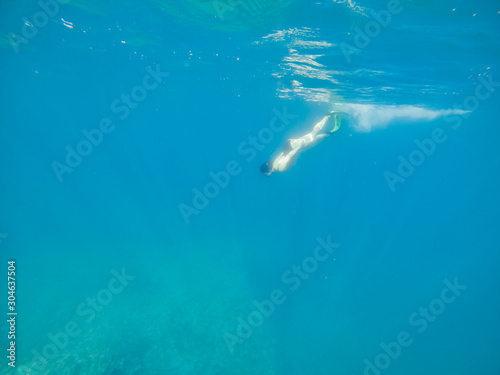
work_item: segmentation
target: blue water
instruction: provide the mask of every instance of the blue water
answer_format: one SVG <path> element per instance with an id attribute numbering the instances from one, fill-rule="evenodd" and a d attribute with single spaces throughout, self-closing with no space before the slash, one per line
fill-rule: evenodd
<path id="1" fill-rule="evenodd" d="M 285 1 L 188 1 L 106 2 L 75 0 L 47 8 L 30 1 L 0 3 L 0 122 L 0 252 L 5 274 L 8 260 L 16 260 L 16 368 L 2 355 L 0 374 L 253 374 L 286 375 L 500 374 L 499 272 L 500 260 L 499 170 L 500 4 L 496 1 Z M 344 111 L 341 129 L 302 153 L 288 172 L 261 175 L 259 165 L 281 153 L 287 139 L 301 137 L 331 110 Z M 10 347 L 6 317 L 1 325 L 3 354 Z M 7 314 L 7 284 L 1 301 Z"/>

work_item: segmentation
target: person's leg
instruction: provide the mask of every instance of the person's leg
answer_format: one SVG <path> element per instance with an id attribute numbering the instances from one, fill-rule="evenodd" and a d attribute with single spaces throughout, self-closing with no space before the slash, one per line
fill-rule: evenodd
<path id="1" fill-rule="evenodd" d="M 288 139 L 285 145 L 284 150 L 283 149 L 284 154 L 288 154 L 289 152 L 293 150 L 292 143 L 292 139 Z"/>
<path id="2" fill-rule="evenodd" d="M 330 116 L 331 115 L 327 115 L 318 123 L 314 126 L 312 131 L 310 134 L 314 137 L 322 130 L 328 120 Z"/>
<path id="3" fill-rule="evenodd" d="M 318 135 L 324 134 L 329 135 L 338 130 L 340 127 L 342 119 L 340 113 L 331 112 L 323 119 L 317 124 L 315 126 L 310 134 L 316 139 Z"/>
<path id="4" fill-rule="evenodd" d="M 312 143 L 313 143 L 320 140 L 321 139 L 329 136 L 331 134 L 329 133 L 323 133 L 321 134 L 316 134 Z"/>

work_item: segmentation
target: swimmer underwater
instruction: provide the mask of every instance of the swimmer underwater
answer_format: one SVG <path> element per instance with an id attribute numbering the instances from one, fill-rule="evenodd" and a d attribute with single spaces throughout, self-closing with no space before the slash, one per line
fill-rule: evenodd
<path id="1" fill-rule="evenodd" d="M 297 139 L 289 139 L 286 144 L 284 150 L 277 157 L 266 162 L 261 165 L 260 169 L 262 173 L 268 176 L 275 172 L 285 172 L 290 168 L 300 152 L 316 144 L 320 140 L 331 135 L 340 128 L 342 119 L 341 115 L 346 113 L 332 111 L 325 116 L 321 121 L 314 126 L 311 132 Z"/>

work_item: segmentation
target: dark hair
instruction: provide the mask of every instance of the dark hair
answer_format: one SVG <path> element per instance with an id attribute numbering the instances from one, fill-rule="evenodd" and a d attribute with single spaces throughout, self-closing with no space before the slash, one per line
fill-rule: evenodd
<path id="1" fill-rule="evenodd" d="M 268 175 L 270 175 L 271 174 L 270 161 L 263 163 L 260 168 L 260 170 L 263 174 Z"/>

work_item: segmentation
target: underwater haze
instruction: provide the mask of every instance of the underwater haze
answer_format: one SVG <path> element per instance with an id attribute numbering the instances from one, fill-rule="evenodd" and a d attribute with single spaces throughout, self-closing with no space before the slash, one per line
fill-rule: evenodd
<path id="1" fill-rule="evenodd" d="M 133 375 L 137 374 L 214 375 L 438 375 L 500 374 L 500 125 L 500 5 L 499 1 L 429 0 L 147 0 L 143 1 L 25 0 L 0 3 L 0 274 L 3 281 L 0 375 Z M 325 119 L 321 140 L 289 160 L 285 171 L 264 175 L 260 170 L 288 153 L 297 140 Z M 340 129 L 329 129 L 333 118 L 340 122 Z"/>

